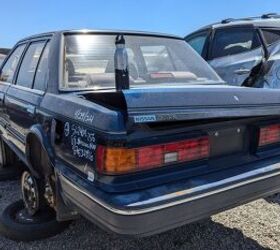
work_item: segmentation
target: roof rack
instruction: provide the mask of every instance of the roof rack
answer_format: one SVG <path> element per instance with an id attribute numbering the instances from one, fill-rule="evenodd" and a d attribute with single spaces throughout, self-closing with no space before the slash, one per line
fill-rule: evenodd
<path id="1" fill-rule="evenodd" d="M 260 16 L 251 17 L 243 18 L 228 18 L 221 21 L 222 24 L 225 24 L 230 23 L 236 21 L 249 21 L 257 19 L 265 19 L 276 18 L 280 18 L 280 15 L 276 13 L 267 13 Z"/>
<path id="2" fill-rule="evenodd" d="M 276 18 L 280 18 L 280 15 L 276 13 L 266 13 L 268 14 L 264 14 L 260 17 L 263 19 Z"/>

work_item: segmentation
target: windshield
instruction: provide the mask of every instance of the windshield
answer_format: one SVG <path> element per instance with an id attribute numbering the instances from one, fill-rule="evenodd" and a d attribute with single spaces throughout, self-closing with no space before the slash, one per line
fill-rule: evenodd
<path id="1" fill-rule="evenodd" d="M 127 51 L 128 59 L 129 77 L 130 87 L 137 87 L 146 85 L 159 87 L 160 85 L 169 86 L 188 84 L 215 84 L 223 82 L 218 76 L 202 58 L 183 40 L 162 37 L 150 36 L 125 35 L 125 46 Z M 64 75 L 64 79 L 62 88 L 67 89 L 79 89 L 92 88 L 96 89 L 115 88 L 115 80 L 114 55 L 116 47 L 115 42 L 116 35 L 84 34 L 78 34 L 74 35 L 65 35 Z"/>

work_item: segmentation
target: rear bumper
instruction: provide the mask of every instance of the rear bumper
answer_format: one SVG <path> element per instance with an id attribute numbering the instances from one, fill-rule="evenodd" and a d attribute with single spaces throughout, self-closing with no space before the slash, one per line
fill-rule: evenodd
<path id="1" fill-rule="evenodd" d="M 280 191 L 280 163 L 274 163 L 280 161 L 280 159 L 276 159 L 259 162 L 258 164 L 242 166 L 233 170 L 226 170 L 206 176 L 202 176 L 158 187 L 125 194 L 115 195 L 107 195 L 97 190 L 90 188 L 87 184 L 83 185 L 81 181 L 74 181 L 64 175 L 60 171 L 58 174 L 63 198 L 68 206 L 74 206 L 82 215 L 103 228 L 121 235 L 140 236 L 146 236 L 158 233 L 205 218 L 222 211 Z"/>

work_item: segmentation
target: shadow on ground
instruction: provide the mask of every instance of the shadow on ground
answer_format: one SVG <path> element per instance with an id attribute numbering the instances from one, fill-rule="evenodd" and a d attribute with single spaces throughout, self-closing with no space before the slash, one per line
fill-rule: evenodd
<path id="1" fill-rule="evenodd" d="M 267 202 L 276 204 L 280 205 L 280 193 L 275 193 L 277 194 L 274 194 L 265 198 L 264 198 Z"/>
<path id="2" fill-rule="evenodd" d="M 40 241 L 27 243 L 21 243 L 18 245 L 19 249 L 104 249 L 133 249 L 137 250 L 150 249 L 193 249 L 191 250 L 200 249 L 252 249 L 256 250 L 261 249 L 267 249 L 258 244 L 256 241 L 245 236 L 240 230 L 228 228 L 219 223 L 213 222 L 211 219 L 202 221 L 198 223 L 188 225 L 159 235 L 138 239 L 128 239 L 120 238 L 114 235 L 105 232 L 89 222 L 83 219 L 81 219 L 73 223 L 68 230 L 63 233 L 52 238 Z"/>

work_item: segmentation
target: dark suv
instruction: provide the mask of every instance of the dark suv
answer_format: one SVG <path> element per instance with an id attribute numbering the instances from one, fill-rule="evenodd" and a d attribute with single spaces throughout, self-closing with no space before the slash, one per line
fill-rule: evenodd
<path id="1" fill-rule="evenodd" d="M 279 62 L 280 46 L 280 15 L 272 14 L 265 14 L 260 17 L 251 17 L 239 19 L 235 19 L 229 18 L 217 23 L 206 26 L 185 37 L 185 39 L 216 71 L 224 80 L 230 84 L 240 86 L 276 88 L 280 88 L 280 66 Z"/>

